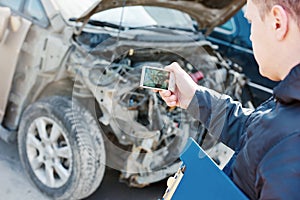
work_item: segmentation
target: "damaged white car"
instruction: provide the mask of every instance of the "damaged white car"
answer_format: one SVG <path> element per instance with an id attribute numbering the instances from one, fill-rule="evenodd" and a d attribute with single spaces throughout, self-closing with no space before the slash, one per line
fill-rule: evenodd
<path id="1" fill-rule="evenodd" d="M 217 47 L 208 42 L 203 34 L 211 32 L 214 27 L 223 23 L 245 4 L 245 0 L 208 1 L 132 0 L 117 1 L 111 0 L 88 0 L 84 1 L 74 0 L 0 0 L 0 57 L 1 61 L 0 74 L 0 120 L 1 124 L 0 137 L 8 142 L 18 140 L 19 154 L 25 169 L 31 179 L 42 192 L 56 199 L 82 199 L 93 193 L 101 183 L 106 166 L 119 170 L 122 178 L 131 186 L 142 187 L 165 178 L 175 173 L 181 164 L 178 158 L 188 138 L 193 137 L 206 148 L 212 147 L 209 136 L 201 125 L 181 109 L 168 107 L 156 93 L 139 87 L 141 70 L 144 65 L 163 67 L 175 61 L 180 63 L 196 82 L 203 85 L 228 94 L 250 106 L 251 102 L 243 89 L 247 82 L 246 76 L 237 72 L 238 66 L 222 57 L 217 51 Z"/>

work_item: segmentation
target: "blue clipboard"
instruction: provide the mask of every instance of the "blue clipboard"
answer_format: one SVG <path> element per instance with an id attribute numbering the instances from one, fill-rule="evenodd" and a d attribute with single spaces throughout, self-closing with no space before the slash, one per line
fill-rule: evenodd
<path id="1" fill-rule="evenodd" d="M 184 162 L 182 166 L 174 176 L 169 178 L 168 183 L 168 187 L 163 197 L 163 200 L 173 199 L 172 200 L 194 199 L 217 200 L 241 200 L 248 199 L 245 195 L 232 181 L 213 161 L 199 145 L 190 137 L 189 140 L 183 152 L 179 158 Z"/>

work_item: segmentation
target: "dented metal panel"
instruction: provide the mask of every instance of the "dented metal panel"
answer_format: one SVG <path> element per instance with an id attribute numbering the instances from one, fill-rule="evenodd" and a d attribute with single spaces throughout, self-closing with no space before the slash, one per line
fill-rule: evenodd
<path id="1" fill-rule="evenodd" d="M 2 36 L 2 40 L 0 44 L 0 58 L 1 62 L 0 73 L 0 95 L 1 93 L 0 100 L 0 123 L 2 120 L 3 116 L 6 106 L 11 86 L 19 56 L 22 46 L 31 25 L 31 22 L 25 19 L 16 16 L 12 16 L 10 13 L 8 14 L 7 8 L 0 7 L 1 18 L 5 18 L 8 22 L 2 26 L 5 35 Z"/>

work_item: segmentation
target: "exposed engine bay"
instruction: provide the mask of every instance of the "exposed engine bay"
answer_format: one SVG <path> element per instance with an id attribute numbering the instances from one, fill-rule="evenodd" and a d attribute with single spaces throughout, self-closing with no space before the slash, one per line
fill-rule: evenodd
<path id="1" fill-rule="evenodd" d="M 81 85 L 88 86 L 87 90 L 96 98 L 95 112 L 105 134 L 108 157 L 107 165 L 122 172 L 121 178 L 127 181 L 131 186 L 142 187 L 151 183 L 161 180 L 174 173 L 180 165 L 179 156 L 185 145 L 188 137 L 193 137 L 207 149 L 217 143 L 217 139 L 207 139 L 212 141 L 202 142 L 208 133 L 202 125 L 191 117 L 183 110 L 179 108 L 170 108 L 162 100 L 159 95 L 148 89 L 138 88 L 143 65 L 153 66 L 162 68 L 173 62 L 178 62 L 191 76 L 199 84 L 211 88 L 217 91 L 231 95 L 238 100 L 242 100 L 242 89 L 246 82 L 245 76 L 237 71 L 238 66 L 224 60 L 217 52 L 214 46 L 210 42 L 187 38 L 178 42 L 174 42 L 174 38 L 168 44 L 166 41 L 157 43 L 144 41 L 134 42 L 128 39 L 110 38 L 106 35 L 98 36 L 84 32 L 77 40 L 76 48 L 69 61 L 69 70 L 76 74 L 76 81 Z M 83 88 L 74 94 L 83 97 L 89 97 Z M 83 49 L 89 48 L 88 56 Z"/>

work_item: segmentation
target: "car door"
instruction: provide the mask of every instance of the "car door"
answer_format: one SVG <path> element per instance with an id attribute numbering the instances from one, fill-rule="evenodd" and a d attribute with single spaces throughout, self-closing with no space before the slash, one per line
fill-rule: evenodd
<path id="1" fill-rule="evenodd" d="M 6 106 L 12 82 L 13 77 L 18 60 L 19 55 L 24 41 L 31 25 L 31 22 L 14 14 L 14 12 L 19 10 L 23 4 L 23 0 L 16 0 L 12 1 L 8 0 L 0 0 L 0 58 L 1 62 L 0 67 L 0 120 L 1 123 L 2 121 Z"/>

